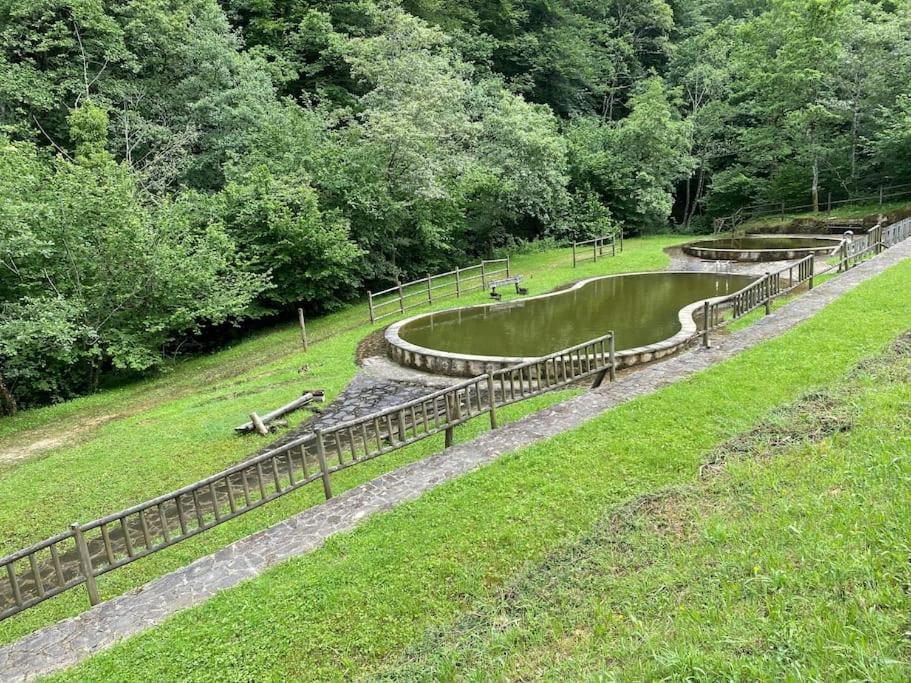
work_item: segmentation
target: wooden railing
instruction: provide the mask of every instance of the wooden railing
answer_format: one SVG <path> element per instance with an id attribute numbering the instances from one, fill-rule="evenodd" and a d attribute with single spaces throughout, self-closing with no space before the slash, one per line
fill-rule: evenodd
<path id="1" fill-rule="evenodd" d="M 593 375 L 601 375 L 595 384 L 599 384 L 606 372 L 613 381 L 616 372 L 615 349 L 614 337 L 612 333 L 550 355 L 497 371 L 491 374 L 492 391 L 499 391 L 498 405 L 506 405 L 539 395 L 548 391 L 566 386 Z"/>
<path id="2" fill-rule="evenodd" d="M 611 256 L 615 256 L 617 251 L 618 241 L 621 253 L 623 249 L 623 241 L 622 230 L 617 230 L 617 232 L 607 235 L 596 237 L 592 239 L 581 241 L 574 241 L 572 245 L 572 263 L 574 268 L 581 262 L 589 260 L 595 261 L 604 256 L 605 248 L 609 248 Z"/>
<path id="3" fill-rule="evenodd" d="M 786 214 L 810 212 L 818 208 L 819 212 L 830 213 L 833 208 L 857 204 L 865 204 L 877 202 L 881 208 L 884 203 L 911 198 L 911 184 L 905 184 L 885 186 L 881 185 L 874 191 L 869 191 L 865 194 L 851 197 L 833 198 L 833 193 L 829 191 L 821 191 L 819 204 L 817 208 L 811 203 L 788 205 L 784 202 L 777 202 L 747 205 L 739 208 L 729 216 L 721 217 L 714 219 L 715 233 L 732 230 L 740 223 L 765 216 L 778 215 L 783 218 Z"/>
<path id="4" fill-rule="evenodd" d="M 459 297 L 463 294 L 486 289 L 488 281 L 503 275 L 509 276 L 510 266 L 508 257 L 503 259 L 485 260 L 476 265 L 428 276 L 421 279 L 396 285 L 387 289 L 376 292 L 368 292 L 368 301 L 369 315 L 371 323 L 393 315 L 402 314 L 409 310 L 429 304 L 446 298 Z"/>
<path id="5" fill-rule="evenodd" d="M 819 272 L 815 271 L 815 258 L 811 255 L 775 272 L 767 273 L 746 287 L 726 297 L 704 302 L 702 312 L 702 320 L 699 334 L 705 347 L 710 346 L 710 333 L 740 318 L 761 307 L 769 314 L 772 302 L 775 298 L 789 293 L 805 283 L 812 290 L 815 278 L 832 272 L 841 273 L 849 270 L 865 260 L 902 241 L 911 237 L 911 218 L 906 218 L 888 226 L 877 225 L 866 232 L 843 240 L 835 250 L 835 261 Z"/>
<path id="6" fill-rule="evenodd" d="M 195 483 L 85 524 L 74 524 L 66 531 L 0 559 L 0 621 L 73 588 L 85 584 L 90 604 L 98 604 L 97 577 L 187 539 L 320 479 L 326 500 L 333 496 L 331 474 L 443 432 L 445 447 L 452 445 L 455 427 L 484 414 L 489 416 L 492 429 L 497 426 L 496 409 L 597 375 L 595 385 L 616 372 L 612 332 L 584 343 L 513 367 L 479 376 L 400 405 L 323 429 L 319 429 Z"/>

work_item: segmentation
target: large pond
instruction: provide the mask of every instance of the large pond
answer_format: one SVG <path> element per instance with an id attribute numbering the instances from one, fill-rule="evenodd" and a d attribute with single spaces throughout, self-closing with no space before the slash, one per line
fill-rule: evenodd
<path id="1" fill-rule="evenodd" d="M 592 279 L 572 288 L 549 295 L 501 304 L 476 306 L 423 315 L 405 323 L 397 329 L 398 336 L 412 345 L 445 352 L 481 356 L 531 357 L 543 355 L 584 342 L 614 330 L 617 350 L 647 345 L 670 338 L 681 330 L 679 310 L 694 302 L 735 292 L 754 280 L 756 276 L 683 272 L 633 274 Z"/>

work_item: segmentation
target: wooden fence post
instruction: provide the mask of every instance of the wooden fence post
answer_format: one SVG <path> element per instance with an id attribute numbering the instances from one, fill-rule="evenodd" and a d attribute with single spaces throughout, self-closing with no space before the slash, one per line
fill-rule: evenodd
<path id="1" fill-rule="evenodd" d="M 398 424 L 398 435 L 401 443 L 405 443 L 406 439 L 405 414 L 405 410 L 399 410 L 397 414 Z"/>
<path id="2" fill-rule="evenodd" d="M 457 265 L 455 269 L 456 298 L 460 298 L 461 294 L 460 275 L 460 271 Z"/>
<path id="3" fill-rule="evenodd" d="M 427 275 L 427 287 L 428 303 L 433 303 L 432 294 L 432 279 L 429 273 Z"/>
<path id="4" fill-rule="evenodd" d="M 703 307 L 703 348 L 710 348 L 711 346 L 709 333 L 710 331 L 710 303 L 705 300 Z"/>
<path id="5" fill-rule="evenodd" d="M 771 282 L 771 275 L 768 271 L 765 274 L 765 283 L 764 287 L 765 295 L 765 314 L 768 315 L 771 313 L 772 289 Z"/>
<path id="6" fill-rule="evenodd" d="M 452 446 L 453 442 L 453 427 L 449 424 L 452 419 L 452 412 L 451 395 L 445 395 L 445 415 L 447 426 L 444 433 L 444 448 L 448 448 Z"/>
<path id="7" fill-rule="evenodd" d="M 308 349 L 308 342 L 305 321 L 304 313 L 302 308 L 297 308 L 298 314 L 299 323 L 301 331 L 301 337 L 304 350 L 307 351 Z M 371 322 L 373 322 L 372 317 L 372 305 L 371 308 Z"/>
<path id="8" fill-rule="evenodd" d="M 368 301 L 370 321 L 373 325 L 375 322 L 375 315 L 373 301 L 373 293 L 368 291 Z"/>
<path id="9" fill-rule="evenodd" d="M 809 266 L 808 289 L 812 290 L 814 285 L 815 265 L 815 257 L 811 257 L 809 261 Z"/>
<path id="10" fill-rule="evenodd" d="M 480 264 L 481 291 L 484 291 L 486 289 L 485 266 L 483 259 Z"/>
<path id="11" fill-rule="evenodd" d="M 314 432 L 317 442 L 317 457 L 324 489 L 324 493 L 327 500 L 333 497 L 330 478 L 325 456 L 325 448 L 322 429 L 315 429 Z"/>
<path id="12" fill-rule="evenodd" d="M 609 376 L 611 382 L 616 381 L 616 369 L 615 346 L 615 337 L 612 331 L 609 340 L 609 361 L 610 365 Z"/>
<path id="13" fill-rule="evenodd" d="M 510 260 L 508 255 L 506 258 L 506 277 L 510 277 Z"/>
<path id="14" fill-rule="evenodd" d="M 400 302 L 400 312 L 404 313 L 405 309 L 404 302 L 404 296 L 402 284 L 399 281 L 398 286 L 398 290 Z"/>
<path id="15" fill-rule="evenodd" d="M 81 572 L 85 580 L 89 601 L 92 606 L 97 605 L 100 601 L 95 577 L 93 572 L 89 550 L 81 527 L 78 523 L 74 523 L 69 526 L 74 534 Z"/>
<path id="16" fill-rule="evenodd" d="M 491 429 L 496 429 L 497 427 L 496 405 L 494 383 L 492 375 L 488 373 L 487 378 L 487 384 L 488 400 L 490 408 L 489 413 L 490 423 Z"/>
<path id="17" fill-rule="evenodd" d="M 577 263 L 576 252 L 576 242 L 574 241 L 572 245 L 572 260 L 573 268 L 575 268 Z"/>

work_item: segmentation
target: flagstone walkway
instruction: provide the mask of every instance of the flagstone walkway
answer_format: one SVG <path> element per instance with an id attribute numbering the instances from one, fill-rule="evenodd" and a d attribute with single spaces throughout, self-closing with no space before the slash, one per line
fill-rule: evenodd
<path id="1" fill-rule="evenodd" d="M 780 334 L 806 320 L 845 293 L 911 255 L 911 239 L 821 285 L 742 331 L 715 338 L 713 348 L 694 350 L 630 373 L 616 382 L 561 403 L 425 459 L 392 471 L 267 529 L 243 539 L 211 555 L 74 617 L 49 626 L 0 649 L 0 681 L 30 680 L 72 665 L 124 639 L 149 629 L 179 611 L 200 604 L 218 592 L 252 578 L 284 560 L 312 551 L 334 534 L 350 530 L 367 517 L 416 498 L 432 488 L 489 463 L 503 455 L 575 427 L 616 406 L 674 383 Z"/>

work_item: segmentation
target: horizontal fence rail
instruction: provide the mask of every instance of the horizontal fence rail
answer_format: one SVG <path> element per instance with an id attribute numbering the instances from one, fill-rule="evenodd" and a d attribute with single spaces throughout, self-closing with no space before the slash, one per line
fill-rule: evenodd
<path id="1" fill-rule="evenodd" d="M 606 248 L 610 251 L 610 256 L 615 256 L 617 251 L 618 241 L 621 253 L 623 248 L 622 230 L 618 232 L 582 241 L 574 241 L 572 245 L 572 262 L 574 268 L 579 263 L 589 260 L 596 261 L 600 258 L 604 257 Z"/>
<path id="2" fill-rule="evenodd" d="M 593 375 L 615 377 L 614 337 L 611 333 L 573 347 L 506 369 L 482 375 L 382 411 L 309 433 L 190 485 L 85 524 L 72 524 L 69 530 L 0 559 L 0 621 L 70 589 L 85 584 L 91 605 L 99 603 L 97 577 L 192 537 L 320 479 L 326 500 L 332 497 L 331 474 L 443 432 L 445 447 L 452 446 L 455 427 L 482 415 L 488 415 L 492 429 L 497 427 L 497 408 L 570 385 Z"/>
<path id="3" fill-rule="evenodd" d="M 321 481 L 325 498 L 332 498 L 331 474 L 443 432 L 446 446 L 452 445 L 454 427 L 486 414 L 493 429 L 497 426 L 497 409 L 595 376 L 595 386 L 606 377 L 615 379 L 616 359 L 612 332 L 553 354 L 479 376 L 385 410 L 307 434 L 190 485 L 86 524 L 72 524 L 70 529 L 0 559 L 0 621 L 84 583 L 91 604 L 98 603 L 97 577 L 189 538 L 313 482 Z M 764 276 L 732 295 L 704 302 L 699 334 L 707 347 L 711 332 L 763 306 L 769 313 L 772 300 L 806 284 L 812 289 L 814 278 L 830 272 L 843 272 L 885 249 L 911 237 L 911 219 L 904 219 L 886 227 L 878 226 L 840 244 L 829 267 L 816 273 L 813 255 Z"/>
<path id="4" fill-rule="evenodd" d="M 425 277 L 421 279 L 396 285 L 387 289 L 376 292 L 368 292 L 368 301 L 369 315 L 371 323 L 393 315 L 402 314 L 408 311 L 443 299 L 460 297 L 467 293 L 486 290 L 488 282 L 501 276 L 509 276 L 510 270 L 509 258 L 485 260 L 475 265 Z"/>
<path id="5" fill-rule="evenodd" d="M 612 381 L 615 377 L 616 367 L 614 334 L 611 333 L 603 336 L 552 354 L 494 372 L 491 377 L 494 392 L 499 391 L 498 405 L 507 405 L 536 396 L 551 390 L 564 387 L 596 374 L 608 373 Z"/>
<path id="6" fill-rule="evenodd" d="M 817 272 L 815 268 L 815 257 L 811 255 L 775 272 L 767 273 L 746 287 L 731 295 L 712 301 L 706 301 L 703 306 L 700 334 L 705 347 L 710 346 L 710 332 L 742 317 L 763 306 L 767 314 L 771 312 L 771 304 L 775 298 L 789 293 L 805 283 L 812 290 L 815 278 L 833 272 L 846 272 L 865 260 L 902 241 L 911 237 L 911 218 L 906 218 L 887 226 L 877 225 L 865 232 L 842 240 L 840 244 L 834 251 L 834 262 Z"/>
<path id="7" fill-rule="evenodd" d="M 824 191 L 820 193 L 819 211 L 828 213 L 834 208 L 856 204 L 875 202 L 880 206 L 887 202 L 900 199 L 911 198 L 911 183 L 902 185 L 880 186 L 876 191 L 852 197 L 832 199 L 832 192 Z M 814 209 L 814 205 L 810 203 L 795 205 L 788 205 L 784 202 L 756 204 L 741 207 L 733 214 L 715 220 L 715 230 L 731 229 L 741 222 L 759 217 L 776 215 L 783 216 L 790 213 L 803 213 Z"/>

